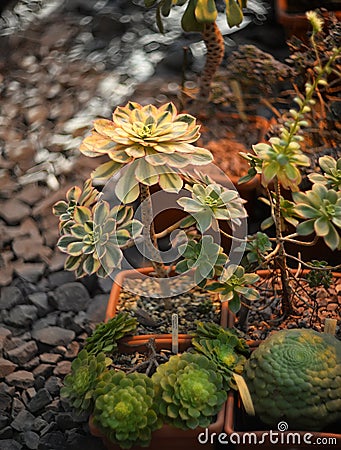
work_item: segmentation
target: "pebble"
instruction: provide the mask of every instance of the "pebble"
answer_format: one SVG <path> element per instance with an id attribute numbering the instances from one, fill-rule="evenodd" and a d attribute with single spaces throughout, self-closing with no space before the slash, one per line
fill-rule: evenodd
<path id="1" fill-rule="evenodd" d="M 11 386 L 15 386 L 21 388 L 25 388 L 32 387 L 34 384 L 34 377 L 32 373 L 28 371 L 20 370 L 10 374 L 5 377 L 5 382 L 9 384 Z"/>
<path id="2" fill-rule="evenodd" d="M 0 358 L 0 378 L 3 378 L 12 373 L 16 370 L 17 366 L 17 365 L 10 361 L 6 359 L 2 358 Z M 0 403 L 1 405 L 1 401 L 0 399 Z"/>
<path id="3" fill-rule="evenodd" d="M 20 411 L 13 421 L 11 425 L 15 430 L 19 431 L 23 431 L 30 430 L 33 424 L 35 419 L 34 415 L 25 409 L 21 410 L 23 411 Z"/>
<path id="4" fill-rule="evenodd" d="M 60 327 L 56 326 L 50 326 L 34 331 L 32 334 L 35 339 L 43 344 L 47 344 L 53 346 L 63 345 L 67 346 L 75 337 L 75 332 L 71 330 L 66 330 Z"/>
<path id="5" fill-rule="evenodd" d="M 28 205 L 15 198 L 10 200 L 0 203 L 0 216 L 10 225 L 14 225 L 18 224 L 22 220 L 30 214 L 31 209 Z"/>
<path id="6" fill-rule="evenodd" d="M 13 325 L 17 327 L 27 327 L 38 317 L 37 312 L 37 308 L 33 305 L 18 305 L 11 309 L 6 319 L 6 323 Z"/>
<path id="7" fill-rule="evenodd" d="M 33 413 L 35 413 L 41 410 L 52 401 L 52 397 L 48 390 L 45 388 L 41 388 L 37 393 L 30 401 L 27 406 L 29 410 Z"/>
<path id="8" fill-rule="evenodd" d="M 90 297 L 88 292 L 84 285 L 78 282 L 70 282 L 72 283 L 67 283 L 62 286 L 57 287 L 51 300 L 54 307 L 60 311 L 71 311 L 76 312 L 81 311 L 86 309 L 88 304 L 90 300 Z"/>
<path id="9" fill-rule="evenodd" d="M 6 287 L 3 287 L 1 291 L 0 304 L 0 309 L 10 309 L 15 306 L 21 304 L 25 303 L 24 297 L 20 289 L 14 286 L 10 286 Z"/>
<path id="10" fill-rule="evenodd" d="M 37 354 L 38 350 L 38 349 L 37 345 L 35 341 L 31 340 L 32 341 L 27 342 L 22 345 L 7 352 L 7 357 L 14 363 L 22 365 L 27 362 L 31 359 Z"/>

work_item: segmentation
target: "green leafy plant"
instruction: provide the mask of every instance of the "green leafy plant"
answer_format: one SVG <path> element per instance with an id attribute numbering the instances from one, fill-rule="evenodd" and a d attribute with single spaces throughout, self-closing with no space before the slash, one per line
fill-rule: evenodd
<path id="1" fill-rule="evenodd" d="M 241 266 L 237 266 L 231 263 L 223 272 L 218 281 L 214 281 L 205 287 L 211 291 L 218 292 L 220 297 L 221 301 L 228 301 L 230 310 L 235 313 L 238 312 L 241 306 L 241 300 L 244 298 L 249 301 L 253 301 L 259 298 L 259 292 L 254 288 L 250 286 L 254 284 L 259 280 L 259 276 L 254 273 L 245 273 L 245 269 Z"/>
<path id="2" fill-rule="evenodd" d="M 327 269 L 328 270 L 318 270 L 316 269 L 326 268 L 328 265 L 326 261 L 312 260 L 311 263 L 312 269 L 307 273 L 306 278 L 308 280 L 309 286 L 314 288 L 321 286 L 328 288 L 331 284 L 333 277 L 331 270 Z"/>
<path id="3" fill-rule="evenodd" d="M 111 319 L 104 323 L 101 323 L 97 325 L 91 336 L 86 339 L 85 349 L 87 350 L 88 354 L 92 354 L 96 355 L 102 352 L 105 354 L 110 354 L 117 350 L 118 345 L 117 341 L 126 335 L 135 331 L 137 327 L 137 320 L 126 313 L 121 312 Z"/>
<path id="4" fill-rule="evenodd" d="M 94 394 L 94 390 L 97 385 L 99 377 L 104 373 L 111 362 L 111 359 L 107 358 L 103 352 L 96 355 L 90 354 L 85 350 L 83 349 L 73 361 L 71 367 L 71 373 L 66 376 L 64 380 L 64 385 L 61 389 L 61 396 L 67 400 L 77 411 L 89 411 L 93 408 Z"/>
<path id="5" fill-rule="evenodd" d="M 324 173 L 323 174 L 317 173 L 313 173 L 307 176 L 312 183 L 318 183 L 330 188 L 340 191 L 341 189 L 341 157 L 336 161 L 335 159 L 329 156 L 326 156 L 319 158 L 319 164 Z"/>
<path id="6" fill-rule="evenodd" d="M 130 448 L 136 444 L 146 447 L 150 444 L 151 432 L 161 427 L 162 423 L 158 418 L 154 399 L 155 395 L 154 386 L 152 380 L 144 374 L 140 373 L 136 373 L 126 374 L 121 371 L 108 371 L 97 384 L 95 392 L 95 406 L 93 414 L 93 418 L 94 424 L 98 426 L 111 441 L 118 443 L 121 448 Z"/>
<path id="7" fill-rule="evenodd" d="M 320 430 L 330 424 L 341 420 L 341 409 L 340 386 L 336 381 L 341 375 L 341 342 L 331 335 L 310 330 L 298 329 L 291 330 L 282 330 L 273 334 L 260 344 L 245 365 L 244 377 L 251 394 L 252 399 L 256 412 L 264 422 L 272 426 L 276 425 L 281 421 L 287 422 L 290 429 Z"/>
<path id="8" fill-rule="evenodd" d="M 187 353 L 182 353 L 184 354 L 171 356 L 168 362 L 159 366 L 153 375 L 152 378 L 156 391 L 156 401 L 159 413 L 165 422 L 182 429 L 193 429 L 199 426 L 206 427 L 211 423 L 212 419 L 218 412 L 226 399 L 226 393 L 223 388 L 222 377 L 216 370 L 215 364 L 203 355 Z"/>
<path id="9" fill-rule="evenodd" d="M 218 372 L 222 375 L 225 389 L 229 390 L 230 388 L 237 389 L 232 373 L 242 374 L 246 358 L 249 354 L 248 347 L 244 339 L 238 337 L 237 332 L 233 329 L 225 329 L 214 323 L 209 323 L 197 322 L 197 331 L 193 334 L 192 345 L 196 351 L 205 355 L 210 360 L 214 362 L 217 367 Z"/>

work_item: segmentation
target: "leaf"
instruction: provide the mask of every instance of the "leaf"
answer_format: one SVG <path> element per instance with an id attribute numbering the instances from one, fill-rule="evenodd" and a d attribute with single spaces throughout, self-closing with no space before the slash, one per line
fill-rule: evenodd
<path id="1" fill-rule="evenodd" d="M 135 171 L 136 165 L 135 163 L 131 163 L 124 172 L 118 182 L 115 189 L 115 193 L 119 199 L 123 203 L 130 203 L 134 201 L 138 198 L 140 190 L 139 189 L 139 184 L 135 177 Z"/>
<path id="2" fill-rule="evenodd" d="M 330 224 L 327 218 L 325 217 L 320 217 L 315 221 L 314 226 L 315 231 L 318 236 L 325 236 L 329 233 L 330 225 Z"/>
<path id="3" fill-rule="evenodd" d="M 163 0 L 161 6 L 161 12 L 164 17 L 168 17 L 169 16 L 173 1 L 171 0 Z"/>
<path id="4" fill-rule="evenodd" d="M 241 304 L 240 299 L 238 295 L 234 295 L 232 299 L 233 300 L 230 300 L 228 304 L 229 308 L 230 311 L 235 314 L 240 310 Z"/>
<path id="5" fill-rule="evenodd" d="M 120 170 L 124 165 L 124 164 L 113 161 L 109 161 L 109 162 L 103 164 L 98 167 L 93 171 L 91 175 L 93 179 L 103 180 L 107 180 Z"/>
<path id="6" fill-rule="evenodd" d="M 162 21 L 161 12 L 161 4 L 158 4 L 156 11 L 156 20 L 157 26 L 160 32 L 160 33 L 164 34 L 164 29 Z"/>
<path id="7" fill-rule="evenodd" d="M 73 242 L 68 245 L 67 250 L 68 254 L 72 256 L 78 256 L 82 254 L 83 246 L 84 244 L 81 242 Z"/>
<path id="8" fill-rule="evenodd" d="M 231 27 L 240 25 L 243 19 L 243 14 L 242 10 L 235 0 L 225 0 L 226 2 L 226 16 L 228 25 Z"/>
<path id="9" fill-rule="evenodd" d="M 198 22 L 203 23 L 211 23 L 215 22 L 216 19 L 218 14 L 214 0 L 197 0 L 197 4 L 195 8 L 195 16 Z"/>
<path id="10" fill-rule="evenodd" d="M 148 8 L 154 6 L 156 4 L 157 0 L 144 0 L 145 6 Z"/>
<path id="11" fill-rule="evenodd" d="M 198 32 L 202 32 L 204 28 L 203 24 L 199 23 L 196 18 L 195 15 L 195 9 L 197 4 L 197 0 L 189 0 L 187 7 L 182 17 L 181 22 L 182 27 L 184 31 L 189 32 L 193 32 L 197 31 Z"/>
<path id="12" fill-rule="evenodd" d="M 315 220 L 313 219 L 311 219 L 301 223 L 297 226 L 296 230 L 298 234 L 304 236 L 312 234 L 314 231 L 314 224 Z"/>
<path id="13" fill-rule="evenodd" d="M 74 213 L 74 219 L 76 222 L 84 224 L 86 222 L 90 220 L 91 220 L 91 212 L 89 208 L 83 206 L 79 206 L 75 208 Z"/>
<path id="14" fill-rule="evenodd" d="M 178 193 L 181 189 L 183 185 L 183 182 L 181 177 L 175 173 L 164 173 L 159 176 L 159 183 L 161 188 L 167 192 L 174 192 Z"/>
<path id="15" fill-rule="evenodd" d="M 341 241 L 340 237 L 337 232 L 334 226 L 330 226 L 329 231 L 329 233 L 325 236 L 323 237 L 325 242 L 333 251 L 340 247 Z"/>

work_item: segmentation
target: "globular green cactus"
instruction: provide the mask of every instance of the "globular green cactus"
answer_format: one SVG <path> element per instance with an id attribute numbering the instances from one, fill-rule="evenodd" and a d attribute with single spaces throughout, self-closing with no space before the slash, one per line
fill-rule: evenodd
<path id="1" fill-rule="evenodd" d="M 192 340 L 192 345 L 197 352 L 204 354 L 207 358 L 215 363 L 218 371 L 223 376 L 224 389 L 229 390 L 230 388 L 237 389 L 233 376 L 233 373 L 241 374 L 243 370 L 246 361 L 246 357 L 249 353 L 248 347 L 244 339 L 239 338 L 235 330 L 231 329 L 224 329 L 218 325 L 213 323 L 208 323 L 198 322 L 196 331 Z"/>
<path id="2" fill-rule="evenodd" d="M 165 422 L 181 429 L 193 429 L 199 426 L 206 427 L 212 422 L 212 418 L 217 414 L 226 399 L 226 393 L 223 389 L 222 376 L 217 372 L 215 364 L 203 355 L 187 353 L 172 356 L 167 363 L 159 366 L 151 378 L 155 385 L 156 395 L 156 399 L 160 415 Z"/>
<path id="3" fill-rule="evenodd" d="M 120 313 L 105 323 L 101 323 L 97 325 L 92 335 L 87 338 L 85 348 L 88 352 L 96 355 L 101 352 L 107 354 L 112 354 L 117 348 L 117 341 L 127 334 L 128 334 L 136 330 L 137 324 L 137 320 L 129 315 L 128 313 Z"/>
<path id="4" fill-rule="evenodd" d="M 147 447 L 150 443 L 152 431 L 161 427 L 162 423 L 155 410 L 154 395 L 155 393 L 153 383 L 145 374 L 139 373 L 132 373 L 127 375 L 121 371 L 116 372 L 112 371 L 108 371 L 101 379 L 97 386 L 95 393 L 95 406 L 93 414 L 93 420 L 95 425 L 99 427 L 110 440 L 119 444 L 122 449 L 129 448 L 136 444 L 140 446 Z"/>
<path id="5" fill-rule="evenodd" d="M 287 422 L 290 429 L 314 430 L 319 431 L 334 422 L 341 421 L 341 342 L 331 335 L 306 329 L 291 329 L 277 332 L 269 337 L 255 350 L 245 366 L 244 377 L 250 391 L 256 412 L 264 422 L 274 427 L 281 421 Z"/>
<path id="6" fill-rule="evenodd" d="M 106 358 L 104 353 L 100 353 L 97 355 L 92 355 L 83 349 L 72 363 L 71 368 L 71 373 L 67 375 L 64 381 L 64 385 L 61 389 L 61 396 L 67 399 L 70 404 L 78 411 L 90 411 L 93 405 L 93 396 L 96 385 L 100 376 L 105 372 L 107 367 L 111 362 L 111 358 Z"/>

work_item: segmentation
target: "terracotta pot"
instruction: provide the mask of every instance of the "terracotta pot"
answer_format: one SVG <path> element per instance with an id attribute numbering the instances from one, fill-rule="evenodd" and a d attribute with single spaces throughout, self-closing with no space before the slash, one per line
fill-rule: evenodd
<path id="1" fill-rule="evenodd" d="M 167 425 L 165 425 L 160 429 L 153 432 L 151 442 L 148 448 L 152 450 L 187 450 L 191 449 L 198 450 L 202 449 L 206 450 L 214 448 L 214 442 L 208 442 L 203 444 L 199 442 L 198 437 L 201 433 L 207 434 L 209 437 L 214 433 L 218 433 L 222 432 L 225 418 L 225 403 L 219 412 L 215 421 L 208 427 L 207 432 L 204 428 L 199 428 L 192 430 L 183 430 Z M 108 450 L 119 450 L 120 447 L 107 439 L 99 429 L 95 426 L 91 416 L 89 422 L 89 428 L 92 435 L 100 437 Z M 127 353 L 133 353 L 137 350 L 143 352 L 147 351 L 147 339 L 139 336 L 140 342 L 136 345 L 129 345 L 123 350 Z M 167 339 L 163 336 L 155 338 L 155 345 L 157 350 L 171 350 L 171 340 Z M 179 348 L 183 351 L 187 349 L 192 343 L 182 336 L 179 339 Z M 131 450 L 142 450 L 141 446 L 134 446 Z"/>
<path id="2" fill-rule="evenodd" d="M 142 278 L 155 270 L 151 267 L 147 267 L 134 270 L 126 270 L 119 273 L 114 280 L 109 299 L 106 312 L 105 321 L 107 321 L 116 315 L 117 309 L 119 302 L 120 293 L 122 289 L 123 283 L 126 278 Z M 172 334 L 152 334 L 150 335 L 141 335 L 123 338 L 120 341 L 121 348 L 133 347 L 137 350 L 139 350 L 139 345 L 144 345 L 151 337 L 159 339 L 165 342 L 172 342 Z M 227 328 L 228 307 L 227 303 L 223 302 L 221 305 L 221 316 L 220 325 Z M 181 346 L 189 346 L 191 342 L 191 337 L 187 334 L 179 334 L 179 351 L 186 350 Z"/>
<path id="3" fill-rule="evenodd" d="M 299 38 L 304 41 L 308 40 L 307 39 L 307 32 L 311 27 L 306 17 L 304 12 L 296 13 L 290 13 L 288 6 L 288 0 L 276 0 L 275 5 L 275 9 L 278 22 L 285 28 L 288 37 L 295 36 Z M 333 11 L 338 20 L 341 20 L 341 10 Z M 325 4 L 326 2 L 321 1 L 321 7 L 326 7 Z"/>
<path id="4" fill-rule="evenodd" d="M 238 394 L 231 391 L 228 395 L 225 418 L 224 431 L 228 436 L 228 442 L 234 445 L 233 449 L 253 448 L 259 450 L 260 446 L 265 449 L 271 449 L 274 447 L 290 450 L 297 450 L 303 448 L 310 448 L 315 443 L 320 443 L 324 450 L 331 449 L 341 448 L 341 434 L 337 433 L 339 428 L 329 432 L 325 432 L 297 431 L 291 430 L 280 432 L 279 443 L 274 443 L 274 441 L 270 441 L 269 432 L 266 425 L 260 421 L 257 417 L 248 416 L 244 410 L 241 400 Z M 235 322 L 235 315 L 230 312 L 228 314 L 228 327 L 233 329 Z M 249 346 L 251 351 L 255 350 L 259 345 L 261 341 L 247 340 Z M 262 277 L 269 275 L 269 270 L 260 270 L 256 272 Z M 341 273 L 333 272 L 334 278 L 341 278 Z M 296 439 L 293 443 L 292 433 L 295 433 Z M 309 273 L 309 270 L 302 270 L 303 274 Z M 295 442 L 298 444 L 298 438 L 301 443 L 295 447 Z M 275 428 L 274 432 L 279 432 Z M 264 435 L 266 431 L 269 435 Z M 308 440 L 309 444 L 304 439 Z"/>
<path id="5" fill-rule="evenodd" d="M 319 444 L 324 450 L 341 448 L 341 434 L 337 433 L 338 429 L 329 432 L 295 431 L 287 431 L 279 432 L 275 429 L 276 434 L 272 441 L 270 440 L 269 431 L 263 423 L 258 419 L 247 415 L 243 409 L 240 398 L 232 392 L 229 392 L 226 408 L 224 431 L 228 436 L 228 442 L 235 444 L 233 448 L 242 450 L 246 448 L 265 449 L 279 448 L 289 450 L 296 450 L 306 448 L 310 448 L 315 444 Z M 293 434 L 295 433 L 295 441 L 293 441 Z M 278 438 L 278 444 L 273 440 Z"/>

